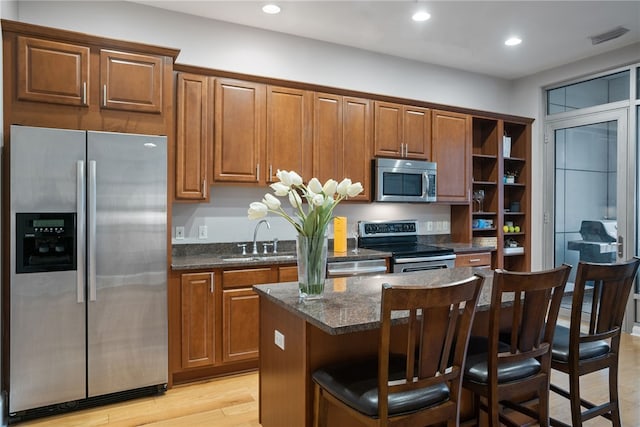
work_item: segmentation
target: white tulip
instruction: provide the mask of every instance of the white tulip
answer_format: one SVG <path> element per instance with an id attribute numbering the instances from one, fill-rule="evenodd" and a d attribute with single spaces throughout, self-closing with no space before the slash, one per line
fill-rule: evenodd
<path id="1" fill-rule="evenodd" d="M 303 184 L 303 180 L 300 175 L 298 175 L 295 171 L 291 171 L 290 170 L 289 175 L 291 181 L 291 185 L 298 186 L 302 185 Z"/>
<path id="2" fill-rule="evenodd" d="M 290 187 L 291 183 L 291 179 L 288 171 L 278 169 L 276 175 L 280 182 L 284 185 L 288 187 Z"/>
<path id="3" fill-rule="evenodd" d="M 259 202 L 251 202 L 248 211 L 248 218 L 251 219 L 258 219 L 262 218 L 267 215 L 268 210 L 267 206 L 263 203 Z"/>
<path id="4" fill-rule="evenodd" d="M 285 196 L 289 193 L 290 189 L 290 187 L 280 182 L 277 182 L 270 185 L 276 196 Z"/>
<path id="5" fill-rule="evenodd" d="M 312 202 L 314 206 L 322 206 L 324 203 L 325 199 L 323 195 L 321 194 L 315 194 L 312 199 Z"/>
<path id="6" fill-rule="evenodd" d="M 361 183 L 360 182 L 356 182 L 356 183 L 349 185 L 347 189 L 347 194 L 349 197 L 353 197 L 359 194 L 363 191 L 363 187 Z"/>
<path id="7" fill-rule="evenodd" d="M 280 200 L 268 193 L 266 193 L 262 201 L 270 210 L 277 210 L 280 208 L 281 204 Z"/>
<path id="8" fill-rule="evenodd" d="M 332 196 L 336 193 L 337 185 L 338 185 L 337 181 L 333 180 L 334 179 L 331 179 L 327 180 L 322 188 L 322 192 L 327 196 Z"/>
<path id="9" fill-rule="evenodd" d="M 314 177 L 309 182 L 307 186 L 309 190 L 315 194 L 323 193 L 323 189 L 322 185 L 318 179 Z"/>
<path id="10" fill-rule="evenodd" d="M 301 206 L 302 202 L 302 200 L 298 193 L 296 191 L 292 191 L 290 192 L 289 193 L 289 201 L 292 207 L 296 208 L 296 209 Z"/>
<path id="11" fill-rule="evenodd" d="M 348 187 L 353 184 L 349 178 L 344 178 L 337 186 L 337 192 L 342 196 L 347 196 L 347 194 Z"/>

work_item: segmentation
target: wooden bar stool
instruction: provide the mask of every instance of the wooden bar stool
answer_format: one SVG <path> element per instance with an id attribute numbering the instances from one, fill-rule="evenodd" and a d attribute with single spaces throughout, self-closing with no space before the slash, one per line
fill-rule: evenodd
<path id="1" fill-rule="evenodd" d="M 422 426 L 445 422 L 449 427 L 458 426 L 461 377 L 467 344 L 478 298 L 484 278 L 477 276 L 472 276 L 465 280 L 435 287 L 400 286 L 382 285 L 380 341 L 377 358 L 350 361 L 324 367 L 315 371 L 312 376 L 315 383 L 314 426 L 327 426 L 328 401 L 347 412 L 356 419 L 368 426 Z M 392 314 L 396 316 L 398 311 L 408 311 L 408 323 L 403 354 L 391 353 L 391 333 L 398 334 L 392 326 Z"/>
<path id="2" fill-rule="evenodd" d="M 498 427 L 501 423 L 511 426 L 519 426 L 500 411 L 501 404 L 538 420 L 541 426 L 549 426 L 549 389 L 551 346 L 555 326 L 565 286 L 571 269 L 568 264 L 555 269 L 538 272 L 510 272 L 496 269 L 493 276 L 492 297 L 489 318 L 489 337 L 471 337 L 468 351 L 463 380 L 463 387 L 473 392 L 477 421 L 480 408 L 487 412 L 490 427 Z M 539 401 L 537 412 L 519 403 L 538 397 Z M 500 328 L 506 319 L 509 323 L 508 328 Z M 513 304 L 502 303 L 512 298 Z"/>
<path id="3" fill-rule="evenodd" d="M 585 421 L 601 415 L 612 421 L 612 426 L 621 427 L 617 386 L 620 337 L 625 310 L 633 282 L 640 264 L 640 259 L 636 258 L 624 262 L 613 264 L 604 264 L 579 262 L 572 301 L 570 327 L 557 326 L 553 342 L 551 368 L 569 375 L 569 391 L 551 383 L 551 390 L 570 400 L 571 409 L 572 427 L 582 426 Z M 597 371 L 608 368 L 609 390 L 609 401 L 598 405 L 580 398 L 580 376 Z M 587 324 L 582 328 L 583 306 L 587 284 L 593 284 L 593 291 L 590 316 Z M 556 419 L 552 419 L 551 424 L 555 426 L 570 426 Z M 582 406 L 587 410 L 582 412 Z"/>

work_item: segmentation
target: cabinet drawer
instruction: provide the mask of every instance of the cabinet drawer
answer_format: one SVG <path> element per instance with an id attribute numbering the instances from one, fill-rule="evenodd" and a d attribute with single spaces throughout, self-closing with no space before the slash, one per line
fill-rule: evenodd
<path id="1" fill-rule="evenodd" d="M 270 268 L 257 268 L 255 269 L 231 270 L 222 272 L 222 285 L 225 289 L 229 288 L 248 287 L 257 284 L 272 283 L 277 281 L 277 276 L 274 270 Z"/>
<path id="2" fill-rule="evenodd" d="M 279 267 L 279 275 L 278 282 L 296 282 L 298 279 L 298 274 L 297 265 L 289 266 Z"/>
<path id="3" fill-rule="evenodd" d="M 482 253 L 460 254 L 456 254 L 455 267 L 468 267 L 491 266 L 491 252 L 484 252 Z"/>

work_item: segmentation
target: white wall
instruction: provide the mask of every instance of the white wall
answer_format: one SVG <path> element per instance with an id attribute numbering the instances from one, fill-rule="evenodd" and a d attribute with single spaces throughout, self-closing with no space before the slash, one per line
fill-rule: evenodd
<path id="1" fill-rule="evenodd" d="M 507 81 L 473 73 L 425 64 L 323 42 L 206 19 L 132 3 L 113 1 L 20 1 L 18 20 L 31 23 L 116 38 L 154 44 L 182 49 L 176 62 L 217 69 L 318 84 L 335 87 L 416 99 L 489 111 L 507 112 L 509 86 Z"/>
<path id="2" fill-rule="evenodd" d="M 543 93 L 544 88 L 622 66 L 640 62 L 640 42 L 605 54 L 596 56 L 542 72 L 513 82 L 510 92 L 510 102 L 509 107 L 513 114 L 535 118 L 532 128 L 532 168 L 533 172 L 532 183 L 532 269 L 539 269 L 543 267 L 543 197 L 544 193 L 543 184 L 543 159 L 545 107 Z"/>

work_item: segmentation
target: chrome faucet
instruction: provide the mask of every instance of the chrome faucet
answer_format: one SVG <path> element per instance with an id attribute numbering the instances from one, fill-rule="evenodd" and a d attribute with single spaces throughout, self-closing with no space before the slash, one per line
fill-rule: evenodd
<path id="1" fill-rule="evenodd" d="M 270 225 L 268 221 L 264 219 L 258 222 L 255 227 L 253 237 L 253 246 L 252 255 L 258 255 L 257 243 L 256 239 L 258 230 L 261 224 L 264 223 L 266 224 L 268 229 L 270 229 Z"/>

